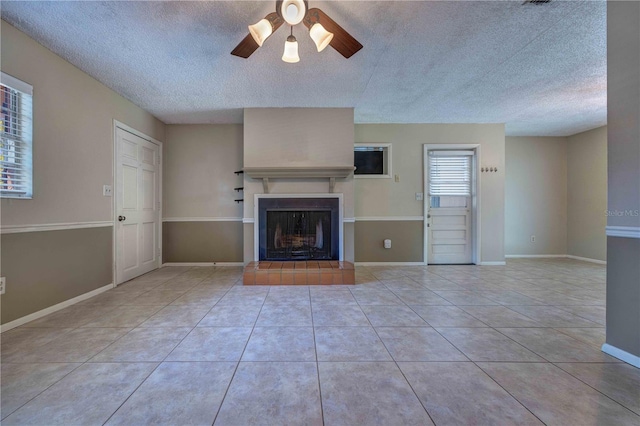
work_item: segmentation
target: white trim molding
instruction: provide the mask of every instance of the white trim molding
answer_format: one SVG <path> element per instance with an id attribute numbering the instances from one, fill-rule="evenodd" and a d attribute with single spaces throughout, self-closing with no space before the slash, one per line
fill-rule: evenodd
<path id="1" fill-rule="evenodd" d="M 506 261 L 482 261 L 477 265 L 480 266 L 506 266 Z"/>
<path id="2" fill-rule="evenodd" d="M 364 221 L 423 221 L 425 216 L 373 216 L 371 217 L 355 217 L 355 222 Z"/>
<path id="3" fill-rule="evenodd" d="M 112 282 L 111 283 L 73 298 L 33 313 L 10 322 L 2 325 L 0 325 L 0 333 L 7 331 L 48 315 L 56 312 L 75 304 L 93 297 L 115 287 Z"/>
<path id="4" fill-rule="evenodd" d="M 9 86 L 14 89 L 24 93 L 30 96 L 34 95 L 33 94 L 33 86 L 25 82 L 21 81 L 21 80 L 3 72 L 0 72 L 0 83 Z"/>
<path id="5" fill-rule="evenodd" d="M 169 262 L 161 264 L 161 267 L 181 266 L 202 267 L 210 267 L 214 266 L 221 267 L 231 267 L 244 266 L 244 262 Z"/>
<path id="6" fill-rule="evenodd" d="M 356 218 L 343 218 L 343 223 L 354 223 L 356 222 Z"/>
<path id="7" fill-rule="evenodd" d="M 143 139 L 147 140 L 156 144 L 162 146 L 163 142 L 160 141 L 139 131 L 139 130 L 133 128 L 119 121 L 114 119 L 113 121 L 114 125 L 114 132 L 115 128 L 119 128 L 128 132 Z"/>
<path id="8" fill-rule="evenodd" d="M 571 255 L 567 255 L 564 257 L 571 259 L 587 262 L 604 265 L 608 263 L 605 261 L 591 258 L 587 258 L 578 256 Z"/>
<path id="9" fill-rule="evenodd" d="M 243 224 L 253 224 L 255 223 L 255 219 L 253 218 L 243 218 L 242 221 Z"/>
<path id="10" fill-rule="evenodd" d="M 505 255 L 505 258 L 510 259 L 525 258 L 523 259 L 530 258 L 534 259 L 557 258 L 565 258 L 577 260 L 587 262 L 599 264 L 606 265 L 606 261 L 595 259 L 565 254 L 561 255 L 555 254 L 547 254 L 545 255 Z"/>
<path id="11" fill-rule="evenodd" d="M 354 262 L 355 266 L 427 266 L 425 263 L 421 262 Z"/>
<path id="12" fill-rule="evenodd" d="M 170 217 L 161 219 L 164 222 L 239 222 L 243 221 L 243 218 L 237 217 Z"/>
<path id="13" fill-rule="evenodd" d="M 640 369 L 640 356 L 634 355 L 616 347 L 606 343 L 602 345 L 601 350 L 605 353 L 623 361 L 636 367 Z"/>
<path id="14" fill-rule="evenodd" d="M 65 223 L 43 224 L 19 225 L 2 226 L 0 229 L 0 234 L 8 234 L 32 232 L 54 231 L 90 228 L 108 227 L 114 225 L 114 221 L 97 221 L 95 222 L 79 222 Z"/>
<path id="15" fill-rule="evenodd" d="M 568 255 L 552 254 L 530 255 L 526 254 L 524 255 L 516 254 L 518 255 L 505 255 L 505 258 L 509 259 L 512 258 L 532 258 L 536 259 L 537 258 L 566 258 L 567 256 Z"/>
<path id="16" fill-rule="evenodd" d="M 640 227 L 624 226 L 606 226 L 606 235 L 612 237 L 635 238 L 640 238 Z"/>

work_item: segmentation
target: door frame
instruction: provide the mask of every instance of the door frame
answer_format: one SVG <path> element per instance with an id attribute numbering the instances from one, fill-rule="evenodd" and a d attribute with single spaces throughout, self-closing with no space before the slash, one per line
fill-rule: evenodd
<path id="1" fill-rule="evenodd" d="M 117 196 L 118 180 L 117 170 L 119 158 L 119 150 L 117 138 L 117 130 L 119 129 L 132 134 L 156 145 L 159 147 L 159 156 L 158 165 L 159 169 L 158 178 L 158 198 L 159 206 L 158 229 L 158 268 L 162 267 L 162 239 L 163 197 L 162 181 L 163 183 L 163 143 L 115 119 L 113 121 L 113 168 L 112 173 L 113 177 L 112 182 L 112 201 L 113 241 L 112 255 L 113 259 L 112 265 L 113 283 L 114 288 L 121 284 L 118 280 L 117 268 L 118 256 L 117 216 L 118 206 Z"/>
<path id="2" fill-rule="evenodd" d="M 472 193 L 471 200 L 472 206 L 471 210 L 472 218 L 471 222 L 472 252 L 472 263 L 478 265 L 481 263 L 481 228 L 480 224 L 481 200 L 481 178 L 479 170 L 479 165 L 481 157 L 481 144 L 423 144 L 423 206 L 423 215 L 424 220 L 423 227 L 424 234 L 423 259 L 424 264 L 428 265 L 429 260 L 428 256 L 429 250 L 429 231 L 428 224 L 429 198 L 428 194 L 429 182 L 429 178 L 428 155 L 431 150 L 470 150 L 474 151 L 472 162 Z"/>

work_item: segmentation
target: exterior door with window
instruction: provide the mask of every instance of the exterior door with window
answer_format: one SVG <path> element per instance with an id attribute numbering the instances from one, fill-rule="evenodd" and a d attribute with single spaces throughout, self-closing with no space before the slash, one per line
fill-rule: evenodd
<path id="1" fill-rule="evenodd" d="M 116 283 L 119 284 L 160 267 L 159 233 L 160 214 L 159 191 L 159 146 L 153 143 L 117 127 L 116 133 L 117 153 L 116 204 L 116 258 Z"/>
<path id="2" fill-rule="evenodd" d="M 428 239 L 428 264 L 472 264 L 472 234 L 471 230 L 472 202 L 472 175 L 474 151 L 446 151 L 430 150 L 428 154 Z"/>

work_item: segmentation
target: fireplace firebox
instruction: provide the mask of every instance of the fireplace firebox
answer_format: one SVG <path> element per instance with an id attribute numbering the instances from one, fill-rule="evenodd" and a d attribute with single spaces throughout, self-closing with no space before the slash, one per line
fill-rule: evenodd
<path id="1" fill-rule="evenodd" d="M 318 260 L 339 260 L 339 203 L 337 198 L 260 198 L 258 202 L 259 244 L 259 261 Z"/>

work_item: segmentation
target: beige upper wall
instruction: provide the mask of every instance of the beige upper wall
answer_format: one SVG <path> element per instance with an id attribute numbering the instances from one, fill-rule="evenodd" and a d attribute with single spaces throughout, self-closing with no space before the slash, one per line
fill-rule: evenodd
<path id="1" fill-rule="evenodd" d="M 227 125 L 166 125 L 166 140 L 163 146 L 164 167 L 163 172 L 163 188 L 164 204 L 163 217 L 168 218 L 242 218 L 242 204 L 233 201 L 243 197 L 243 193 L 234 191 L 234 188 L 243 186 L 243 175 L 237 176 L 234 172 L 242 169 L 243 126 L 239 124 Z"/>
<path id="2" fill-rule="evenodd" d="M 353 166 L 353 133 L 354 123 L 353 108 L 246 108 L 244 112 L 244 147 L 244 167 L 309 167 L 332 166 Z"/>
<path id="3" fill-rule="evenodd" d="M 355 179 L 355 213 L 356 217 L 423 216 L 423 201 L 415 201 L 415 193 L 423 191 L 423 144 L 480 144 L 481 150 L 480 165 L 484 167 L 498 167 L 498 173 L 482 173 L 481 178 L 481 240 L 482 262 L 504 261 L 504 210 L 505 146 L 504 125 L 500 124 L 355 124 L 355 143 L 392 143 L 392 164 L 393 174 L 399 176 L 399 183 L 392 179 Z"/>
<path id="4" fill-rule="evenodd" d="M 45 48 L 26 35 L 4 21 L 1 21 L 1 70 L 33 86 L 33 115 L 34 119 L 33 138 L 33 200 L 1 199 L 2 225 L 24 225 L 79 222 L 112 220 L 112 197 L 102 197 L 102 185 L 113 183 L 113 119 L 117 120 L 160 141 L 164 141 L 164 124 L 85 73 Z"/>
<path id="5" fill-rule="evenodd" d="M 605 234 L 607 201 L 607 126 L 567 137 L 508 137 L 506 147 L 507 163 L 506 196 L 506 239 L 505 246 L 507 255 L 536 255 L 565 254 L 599 260 L 606 260 L 606 238 Z M 536 236 L 536 243 L 530 243 L 531 234 Z"/>
<path id="6" fill-rule="evenodd" d="M 608 217 L 608 226 L 640 227 L 640 215 L 635 214 L 640 208 L 640 3 L 631 1 L 607 1 L 608 28 L 607 37 L 607 55 L 608 77 L 607 93 L 608 99 L 608 181 L 609 185 L 608 200 L 608 210 L 623 213 Z M 628 210 L 632 214 L 624 214 Z"/>
<path id="7" fill-rule="evenodd" d="M 567 140 L 563 137 L 506 137 L 506 208 L 505 231 L 505 250 L 507 255 L 532 255 L 567 254 Z M 535 236 L 535 242 L 531 243 L 531 236 Z"/>
<path id="8" fill-rule="evenodd" d="M 244 110 L 244 160 L 243 167 L 290 167 L 353 166 L 354 123 L 353 108 L 249 108 Z M 270 193 L 329 193 L 328 179 L 272 179 L 270 186 Z M 264 193 L 261 180 L 252 179 L 245 175 L 244 184 L 244 218 L 254 218 L 254 194 Z M 354 212 L 353 176 L 345 179 L 337 179 L 334 192 L 344 194 L 344 218 L 353 218 Z"/>
<path id="9" fill-rule="evenodd" d="M 568 173 L 567 188 L 568 200 L 567 221 L 567 254 L 598 260 L 606 260 L 606 230 L 607 218 L 606 214 L 607 204 L 607 126 L 595 129 L 568 137 L 567 162 Z"/>

